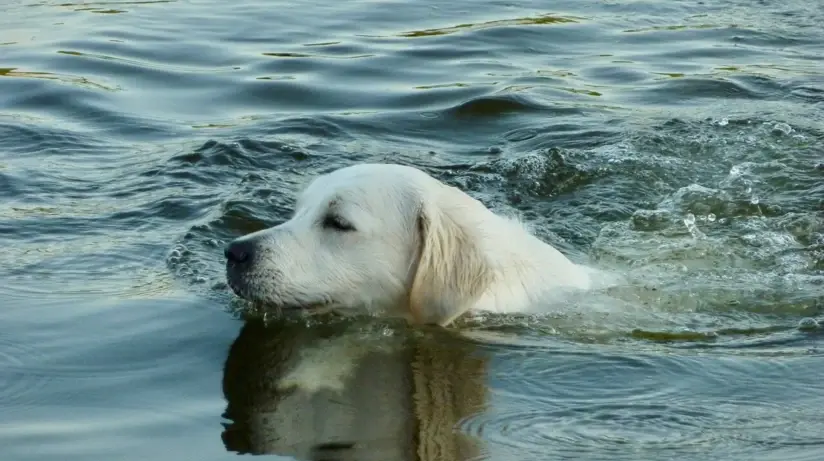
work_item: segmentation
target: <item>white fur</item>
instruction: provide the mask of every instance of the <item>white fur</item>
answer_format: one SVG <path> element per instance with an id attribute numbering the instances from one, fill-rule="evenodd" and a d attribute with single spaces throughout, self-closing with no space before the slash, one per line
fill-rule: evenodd
<path id="1" fill-rule="evenodd" d="M 372 313 L 403 316 L 413 322 L 446 325 L 469 309 L 502 313 L 535 310 L 569 289 L 588 289 L 591 284 L 588 269 L 572 262 L 556 249 L 533 235 L 519 222 L 495 214 L 478 201 L 456 188 L 448 186 L 416 168 L 389 164 L 361 164 L 340 169 L 317 178 L 300 194 L 293 217 L 281 225 L 245 236 L 238 240 L 252 246 L 254 257 L 244 264 L 227 263 L 227 276 L 230 285 L 240 297 L 285 307 L 309 308 L 323 305 L 335 308 L 364 308 Z M 331 212 L 357 229 L 346 232 L 324 227 L 322 222 Z"/>

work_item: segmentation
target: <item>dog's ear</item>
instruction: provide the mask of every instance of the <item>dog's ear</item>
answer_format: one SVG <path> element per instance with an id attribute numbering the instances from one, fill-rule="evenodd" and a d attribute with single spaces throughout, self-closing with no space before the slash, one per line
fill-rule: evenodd
<path id="1" fill-rule="evenodd" d="M 411 314 L 416 323 L 446 325 L 470 308 L 494 280 L 494 272 L 478 245 L 477 236 L 484 230 L 476 228 L 477 224 L 471 217 L 475 213 L 488 211 L 480 203 L 457 189 L 443 185 L 435 196 L 425 198 L 420 205 L 417 218 L 419 254 L 411 286 L 409 299 Z"/>

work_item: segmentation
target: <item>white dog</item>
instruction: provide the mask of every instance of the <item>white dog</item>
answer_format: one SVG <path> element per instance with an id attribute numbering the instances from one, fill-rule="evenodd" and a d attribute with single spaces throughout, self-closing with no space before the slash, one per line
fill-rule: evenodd
<path id="1" fill-rule="evenodd" d="M 316 178 L 298 198 L 294 215 L 281 225 L 253 233 L 233 241 L 226 249 L 228 283 L 239 297 L 284 308 L 314 308 L 324 306 L 338 310 L 364 308 L 373 314 L 401 316 L 414 323 L 447 325 L 466 311 L 523 312 L 547 302 L 548 298 L 569 289 L 587 289 L 591 284 L 589 270 L 572 262 L 556 249 L 528 232 L 519 222 L 495 214 L 478 201 L 456 188 L 446 185 L 416 168 L 389 164 L 362 164 L 340 169 Z"/>

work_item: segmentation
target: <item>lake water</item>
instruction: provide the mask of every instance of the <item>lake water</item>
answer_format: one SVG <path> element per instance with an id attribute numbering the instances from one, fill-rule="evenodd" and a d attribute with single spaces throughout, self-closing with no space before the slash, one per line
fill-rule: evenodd
<path id="1" fill-rule="evenodd" d="M 241 453 L 268 454 L 286 459 L 561 460 L 820 460 L 824 449 L 824 202 L 824 7 L 801 0 L 660 1 L 324 1 L 16 1 L 0 5 L 0 420 L 2 460 L 229 460 Z M 626 274 L 627 282 L 533 316 L 467 318 L 451 330 L 414 329 L 379 319 L 285 319 L 248 312 L 224 285 L 222 244 L 239 235 L 286 220 L 297 189 L 316 174 L 367 160 L 416 165 L 502 212 L 518 212 L 547 240 L 578 262 Z"/>

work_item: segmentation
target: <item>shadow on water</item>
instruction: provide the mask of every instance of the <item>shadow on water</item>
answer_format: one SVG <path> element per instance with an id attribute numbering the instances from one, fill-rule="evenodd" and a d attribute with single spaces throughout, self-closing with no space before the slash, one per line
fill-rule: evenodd
<path id="1" fill-rule="evenodd" d="M 268 324 L 259 318 L 246 322 L 231 347 L 224 367 L 223 390 L 228 403 L 224 415 L 229 421 L 221 435 L 227 450 L 241 454 L 276 454 L 306 460 L 474 460 L 484 451 L 479 439 L 455 429 L 461 420 L 483 409 L 487 399 L 486 376 L 489 357 L 482 354 L 476 346 L 445 331 L 414 332 L 405 328 L 394 329 L 345 323 L 307 325 L 299 322 L 279 321 Z"/>

